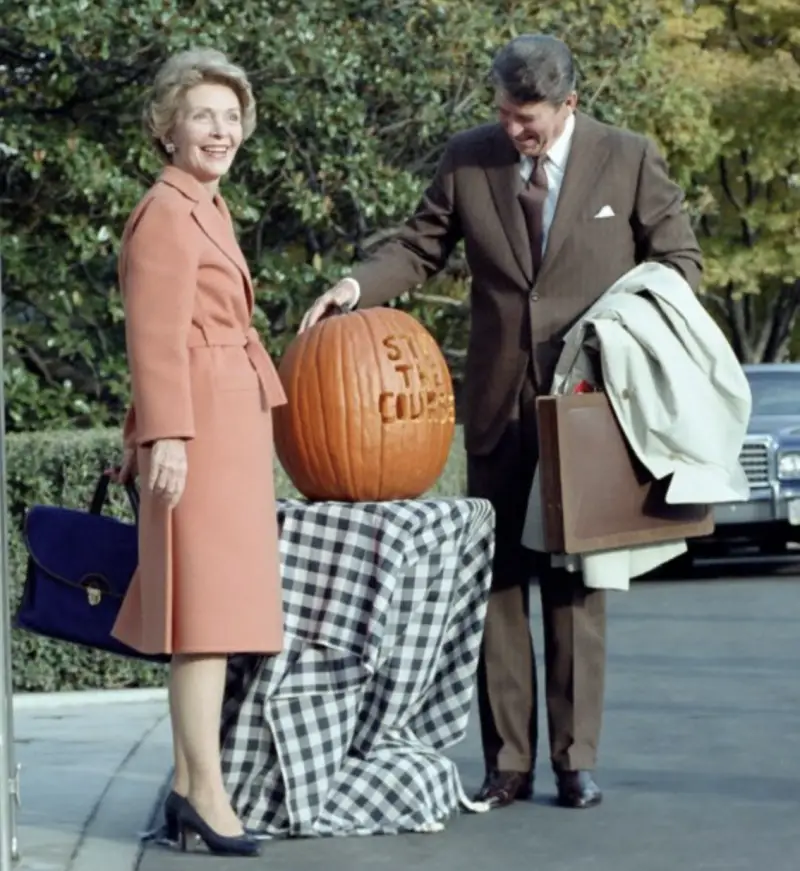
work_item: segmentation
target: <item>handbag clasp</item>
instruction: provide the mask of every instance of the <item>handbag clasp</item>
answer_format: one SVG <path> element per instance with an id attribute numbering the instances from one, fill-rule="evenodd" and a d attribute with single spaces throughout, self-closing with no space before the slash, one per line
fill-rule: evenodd
<path id="1" fill-rule="evenodd" d="M 86 592 L 88 602 L 91 607 L 95 607 L 101 603 L 104 592 L 107 592 L 109 588 L 108 582 L 100 576 L 95 574 L 91 574 L 82 579 L 81 585 Z"/>
<path id="2" fill-rule="evenodd" d="M 99 604 L 102 599 L 102 592 L 98 589 L 91 586 L 87 588 L 87 595 L 88 601 L 90 606 L 95 606 Z"/>

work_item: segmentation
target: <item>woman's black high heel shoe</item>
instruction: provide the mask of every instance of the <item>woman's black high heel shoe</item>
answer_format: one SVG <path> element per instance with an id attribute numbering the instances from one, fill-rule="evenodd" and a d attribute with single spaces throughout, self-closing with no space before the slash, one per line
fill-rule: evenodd
<path id="1" fill-rule="evenodd" d="M 158 838 L 163 836 L 163 840 L 176 844 L 179 842 L 180 834 L 178 819 L 178 812 L 180 807 L 187 802 L 186 798 L 173 790 L 168 795 L 164 803 L 164 817 L 165 821 L 163 829 L 159 833 Z M 265 838 L 258 831 L 244 827 L 245 834 L 256 840 L 262 840 Z"/>
<path id="2" fill-rule="evenodd" d="M 164 803 L 164 816 L 165 820 L 164 835 L 167 841 L 176 843 L 179 841 L 180 833 L 178 817 L 180 807 L 187 802 L 186 798 L 182 796 L 173 790 L 168 795 Z"/>
<path id="3" fill-rule="evenodd" d="M 203 841 L 210 852 L 216 855 L 252 857 L 258 856 L 260 852 L 260 844 L 247 833 L 239 836 L 223 836 L 214 831 L 197 812 L 188 800 L 184 800 L 177 810 L 177 818 L 180 849 L 185 852 L 188 850 L 188 840 L 190 835 L 195 834 Z"/>

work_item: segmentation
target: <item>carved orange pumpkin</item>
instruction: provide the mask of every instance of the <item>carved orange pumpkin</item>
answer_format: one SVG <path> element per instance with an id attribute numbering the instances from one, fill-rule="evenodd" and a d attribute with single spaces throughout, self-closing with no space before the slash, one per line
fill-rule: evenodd
<path id="1" fill-rule="evenodd" d="M 389 308 L 371 308 L 326 318 L 293 340 L 280 362 L 279 372 L 289 403 L 274 410 L 275 452 L 296 489 L 309 500 L 344 501 L 379 501 L 419 497 L 433 485 L 445 466 L 454 434 L 455 414 L 452 382 L 445 359 L 430 333 L 411 315 Z"/>

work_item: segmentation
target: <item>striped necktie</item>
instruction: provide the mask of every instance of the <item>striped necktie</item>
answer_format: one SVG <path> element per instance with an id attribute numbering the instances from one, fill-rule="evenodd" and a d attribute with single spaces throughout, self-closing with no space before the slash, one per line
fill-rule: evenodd
<path id="1" fill-rule="evenodd" d="M 525 219 L 531 244 L 534 278 L 538 275 L 542 263 L 544 235 L 543 214 L 543 207 L 548 191 L 548 183 L 546 173 L 544 168 L 545 156 L 532 159 L 533 166 L 529 181 L 523 185 L 518 197 Z"/>

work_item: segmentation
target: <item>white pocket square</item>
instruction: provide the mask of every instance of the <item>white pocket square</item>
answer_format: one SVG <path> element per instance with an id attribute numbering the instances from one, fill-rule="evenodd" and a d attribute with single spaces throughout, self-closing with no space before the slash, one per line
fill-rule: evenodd
<path id="1" fill-rule="evenodd" d="M 612 208 L 608 205 L 604 205 L 598 212 L 594 217 L 596 219 L 614 217 L 615 214 Z"/>

